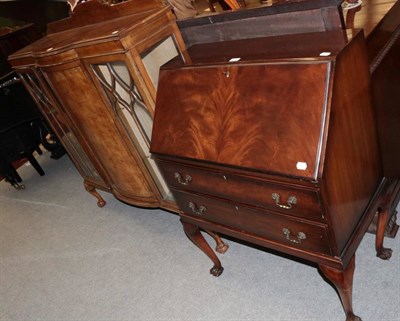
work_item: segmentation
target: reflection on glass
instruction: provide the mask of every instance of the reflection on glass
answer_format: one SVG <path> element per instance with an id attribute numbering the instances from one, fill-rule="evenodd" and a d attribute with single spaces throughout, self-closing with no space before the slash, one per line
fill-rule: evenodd
<path id="1" fill-rule="evenodd" d="M 38 80 L 34 74 L 27 73 L 20 75 L 29 91 L 39 106 L 41 110 L 48 118 L 55 129 L 58 137 L 70 155 L 77 161 L 79 168 L 84 175 L 101 182 L 102 180 L 79 143 L 76 137 L 72 132 L 63 116 L 57 109 L 48 97 L 47 97 L 42 89 Z"/>
<path id="2" fill-rule="evenodd" d="M 159 74 L 159 70 L 161 66 L 170 60 L 178 55 L 178 51 L 172 38 L 173 37 L 169 37 L 163 41 L 156 46 L 149 52 L 142 57 L 142 60 L 148 73 L 155 88 L 157 89 Z"/>

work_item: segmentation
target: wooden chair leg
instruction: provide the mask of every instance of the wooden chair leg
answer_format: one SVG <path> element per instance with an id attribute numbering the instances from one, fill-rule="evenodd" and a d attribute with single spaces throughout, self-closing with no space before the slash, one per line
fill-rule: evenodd
<path id="1" fill-rule="evenodd" d="M 323 265 L 318 265 L 321 272 L 326 278 L 332 282 L 339 294 L 344 310 L 346 314 L 346 321 L 361 321 L 361 318 L 357 316 L 353 313 L 352 298 L 353 278 L 355 266 L 355 255 L 353 255 L 347 267 L 343 270 L 337 269 Z"/>
<path id="2" fill-rule="evenodd" d="M 210 270 L 210 274 L 217 277 L 221 275 L 223 271 L 223 266 L 222 268 L 221 263 L 218 258 L 202 235 L 198 226 L 185 222 L 181 220 L 183 227 L 184 231 L 189 239 L 200 249 L 210 258 L 214 265 Z"/>
<path id="3" fill-rule="evenodd" d="M 230 7 L 231 10 L 236 10 L 241 8 L 242 6 L 242 5 L 239 1 L 235 0 L 224 0 L 226 4 Z"/>

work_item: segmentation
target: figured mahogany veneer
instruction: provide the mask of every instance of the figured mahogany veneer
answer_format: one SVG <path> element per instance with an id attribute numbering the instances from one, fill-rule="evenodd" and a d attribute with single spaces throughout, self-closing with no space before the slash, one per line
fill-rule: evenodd
<path id="1" fill-rule="evenodd" d="M 370 89 L 370 76 L 364 36 L 361 31 L 349 39 L 343 31 L 329 32 L 253 39 L 194 45 L 187 50 L 189 59 L 185 63 L 176 58 L 162 67 L 160 73 L 155 120 L 152 137 L 151 150 L 176 199 L 184 229 L 189 238 L 207 254 L 215 265 L 210 271 L 214 276 L 223 273 L 221 263 L 201 236 L 200 229 L 207 229 L 222 233 L 317 263 L 322 273 L 335 284 L 340 294 L 348 321 L 360 319 L 352 312 L 351 293 L 355 251 L 382 201 L 382 194 L 387 187 L 381 163 L 377 128 Z M 285 50 L 278 58 L 276 52 L 283 40 L 288 42 Z"/>
<path id="2" fill-rule="evenodd" d="M 171 81 L 171 89 L 168 97 L 158 96 L 163 100 L 175 99 L 184 110 L 181 114 L 170 114 L 164 119 L 167 124 L 180 122 L 191 125 L 188 129 L 185 125 L 179 133 L 166 128 L 164 141 L 156 142 L 159 153 L 163 153 L 167 150 L 175 155 L 216 162 L 295 176 L 301 176 L 307 179 L 316 179 L 321 149 L 321 127 L 313 124 L 323 124 L 325 113 L 324 102 L 326 98 L 324 94 L 329 65 L 324 62 L 307 64 L 299 63 L 250 65 L 245 68 L 239 65 L 209 67 L 201 69 L 201 74 L 194 69 L 185 69 L 174 71 L 169 71 L 167 76 Z M 308 164 L 304 170 L 300 171 L 295 167 L 298 161 Z M 302 119 L 301 123 L 287 124 L 289 118 Z M 266 119 L 274 122 L 274 126 L 265 125 Z M 169 146 L 170 138 L 180 143 Z M 305 107 L 296 108 L 300 101 Z M 202 96 L 205 91 L 210 96 Z M 285 153 L 285 159 L 280 158 Z M 284 82 L 285 86 L 278 86 Z M 264 142 L 267 137 L 269 142 Z M 284 94 L 290 91 L 290 95 Z M 252 97 L 257 97 L 255 101 Z"/>

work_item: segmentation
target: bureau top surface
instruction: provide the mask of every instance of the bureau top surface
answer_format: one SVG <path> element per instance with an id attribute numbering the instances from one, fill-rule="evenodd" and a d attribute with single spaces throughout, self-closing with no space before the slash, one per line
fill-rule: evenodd
<path id="1" fill-rule="evenodd" d="M 50 33 L 38 41 L 13 54 L 10 59 L 28 55 L 51 55 L 77 47 L 82 46 L 88 46 L 92 44 L 104 42 L 117 41 L 127 36 L 131 37 L 143 31 L 143 27 L 151 23 L 160 16 L 164 16 L 169 13 L 171 7 L 165 6 L 152 7 L 145 8 L 141 11 L 117 15 L 116 14 L 111 19 L 109 14 L 103 20 L 98 17 L 91 20 L 90 17 L 96 14 L 89 15 L 85 21 L 85 16 L 83 11 L 80 19 L 73 19 L 74 17 L 55 22 L 53 27 L 49 23 Z M 97 1 L 91 1 L 84 3 L 91 6 L 96 5 L 95 9 L 106 7 L 105 5 L 101 6 Z"/>

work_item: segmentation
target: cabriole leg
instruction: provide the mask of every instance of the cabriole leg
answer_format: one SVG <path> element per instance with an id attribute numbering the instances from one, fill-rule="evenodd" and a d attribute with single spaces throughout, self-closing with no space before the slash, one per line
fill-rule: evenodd
<path id="1" fill-rule="evenodd" d="M 354 254 L 345 270 L 337 269 L 323 265 L 319 265 L 319 269 L 326 278 L 332 282 L 338 292 L 344 309 L 346 314 L 346 321 L 361 321 L 361 318 L 357 316 L 353 313 L 352 298 L 353 278 L 355 266 L 355 256 Z"/>
<path id="2" fill-rule="evenodd" d="M 215 241 L 216 242 L 216 246 L 215 251 L 221 254 L 222 254 L 226 253 L 229 248 L 229 246 L 224 242 L 222 240 L 219 235 L 211 231 L 207 230 L 204 231 L 211 236 Z"/>
<path id="3" fill-rule="evenodd" d="M 390 258 L 392 254 L 392 249 L 383 247 L 384 238 L 386 229 L 390 216 L 389 210 L 390 208 L 389 204 L 391 200 L 387 198 L 385 202 L 385 207 L 384 208 L 379 210 L 378 215 L 377 228 L 376 232 L 375 247 L 377 252 L 376 256 L 382 259 L 385 260 L 391 259 Z"/>
<path id="4" fill-rule="evenodd" d="M 198 226 L 185 222 L 181 221 L 184 231 L 189 239 L 199 248 L 211 259 L 214 265 L 209 272 L 214 276 L 218 276 L 222 274 L 223 270 L 221 263 L 218 258 L 202 235 Z"/>
<path id="5" fill-rule="evenodd" d="M 104 200 L 96 190 L 93 186 L 86 183 L 84 183 L 84 186 L 87 192 L 88 192 L 92 195 L 98 200 L 97 204 L 100 208 L 104 206 L 107 203 Z"/>

